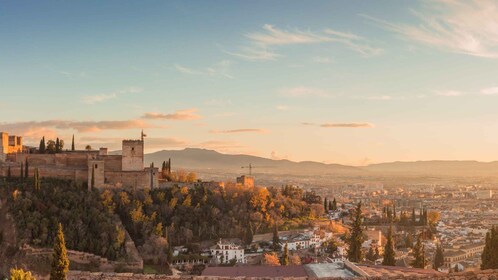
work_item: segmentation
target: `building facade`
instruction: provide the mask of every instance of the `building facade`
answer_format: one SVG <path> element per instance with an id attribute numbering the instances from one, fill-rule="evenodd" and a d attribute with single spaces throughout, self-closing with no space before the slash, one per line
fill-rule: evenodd
<path id="1" fill-rule="evenodd" d="M 211 255 L 215 263 L 220 264 L 227 264 L 231 262 L 229 261 L 235 260 L 236 263 L 246 263 L 246 260 L 243 248 L 239 246 L 229 242 L 225 242 L 220 239 L 217 244 L 210 248 Z"/>

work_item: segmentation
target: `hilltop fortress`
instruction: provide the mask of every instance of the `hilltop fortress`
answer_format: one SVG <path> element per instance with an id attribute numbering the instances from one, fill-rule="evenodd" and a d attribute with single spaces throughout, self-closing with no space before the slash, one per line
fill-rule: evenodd
<path id="1" fill-rule="evenodd" d="M 34 175 L 34 170 L 38 169 L 40 177 L 51 177 L 72 180 L 79 183 L 88 183 L 89 189 L 93 180 L 93 187 L 100 188 L 117 188 L 121 187 L 150 188 L 158 187 L 160 173 L 158 168 L 150 167 L 144 168 L 144 133 L 139 140 L 122 140 L 122 155 L 109 155 L 106 147 L 98 150 L 66 150 L 56 153 L 42 153 L 36 148 L 24 146 L 22 136 L 10 136 L 4 132 L 0 132 L 0 176 L 8 176 L 9 172 L 14 177 L 20 176 L 22 168 L 28 163 L 28 172 L 30 177 Z"/>

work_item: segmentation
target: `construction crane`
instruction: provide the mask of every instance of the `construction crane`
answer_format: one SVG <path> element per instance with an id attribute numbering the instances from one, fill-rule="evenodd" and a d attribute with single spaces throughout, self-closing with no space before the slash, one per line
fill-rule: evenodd
<path id="1" fill-rule="evenodd" d="M 245 169 L 249 169 L 249 176 L 252 176 L 252 169 L 255 168 L 273 168 L 270 166 L 253 166 L 251 163 L 247 166 L 243 166 L 240 168 Z"/>

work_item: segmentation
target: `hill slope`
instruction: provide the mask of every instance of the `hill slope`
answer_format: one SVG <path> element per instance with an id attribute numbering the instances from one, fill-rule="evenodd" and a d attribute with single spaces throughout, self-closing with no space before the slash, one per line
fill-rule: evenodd
<path id="1" fill-rule="evenodd" d="M 309 161 L 305 162 L 295 162 L 287 160 L 274 160 L 255 156 L 245 155 L 234 155 L 224 154 L 211 150 L 192 148 L 187 148 L 183 150 L 165 150 L 145 155 L 146 164 L 150 164 L 150 162 L 154 162 L 156 166 L 160 166 L 162 162 L 171 157 L 173 168 L 182 168 L 202 170 L 221 170 L 231 172 L 241 172 L 241 167 L 251 164 L 254 166 L 253 172 L 258 173 L 267 173 L 282 174 L 286 173 L 299 174 L 358 174 L 363 172 L 360 168 L 336 164 L 327 164 Z"/>

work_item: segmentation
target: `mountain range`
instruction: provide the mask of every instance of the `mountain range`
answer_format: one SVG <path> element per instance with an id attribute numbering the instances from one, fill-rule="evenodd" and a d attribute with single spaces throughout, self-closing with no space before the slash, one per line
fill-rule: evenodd
<path id="1" fill-rule="evenodd" d="M 353 175 L 426 175 L 467 177 L 498 176 L 498 161 L 489 162 L 467 161 L 448 161 L 442 160 L 407 162 L 393 162 L 373 164 L 366 166 L 350 166 L 338 164 L 331 164 L 309 161 L 296 162 L 288 160 L 278 160 L 242 154 L 225 154 L 211 150 L 195 148 L 187 148 L 182 150 L 164 150 L 146 154 L 145 159 L 146 164 L 154 162 L 156 166 L 160 166 L 162 162 L 171 158 L 173 169 L 200 170 L 216 172 L 239 173 L 249 173 L 248 169 L 243 171 L 242 167 L 247 168 L 251 164 L 253 173 L 268 174 L 318 175 L 342 175 L 346 176 Z"/>

